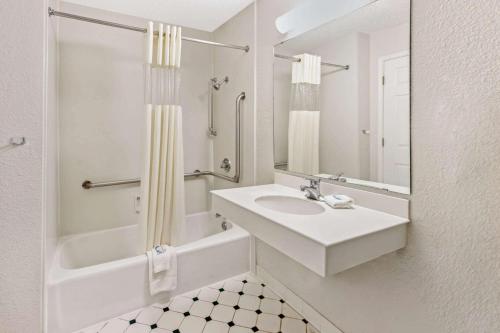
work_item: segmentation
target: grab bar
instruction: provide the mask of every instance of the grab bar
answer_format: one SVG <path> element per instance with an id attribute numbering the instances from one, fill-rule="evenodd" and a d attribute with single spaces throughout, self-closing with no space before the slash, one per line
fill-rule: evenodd
<path id="1" fill-rule="evenodd" d="M 114 186 L 123 185 L 139 185 L 141 181 L 138 177 L 134 179 L 129 179 L 110 181 L 97 182 L 93 182 L 89 180 L 85 180 L 82 184 L 82 188 L 87 189 L 102 187 Z M 184 173 L 184 179 L 197 177 L 207 175 L 211 175 L 211 171 L 202 171 L 196 170 L 192 173 Z"/>
<path id="2" fill-rule="evenodd" d="M 236 99 L 236 113 L 235 126 L 236 130 L 235 161 L 235 175 L 232 177 L 211 171 L 202 171 L 196 170 L 192 173 L 184 173 L 184 179 L 202 176 L 212 176 L 236 183 L 239 183 L 240 180 L 241 166 L 241 104 L 246 96 L 245 92 L 241 92 Z M 84 181 L 81 186 L 85 189 L 122 185 L 139 185 L 141 181 L 138 177 L 134 179 L 130 179 L 99 182 L 93 182 L 89 180 Z"/>
<path id="3" fill-rule="evenodd" d="M 235 141 L 236 139 L 235 148 L 235 173 L 233 177 L 232 177 L 215 172 L 212 172 L 212 175 L 218 178 L 224 179 L 231 182 L 239 183 L 240 179 L 241 165 L 241 129 L 240 131 L 241 123 L 241 105 L 242 101 L 246 98 L 245 92 L 241 92 L 236 99 L 236 105 L 235 128 Z"/>

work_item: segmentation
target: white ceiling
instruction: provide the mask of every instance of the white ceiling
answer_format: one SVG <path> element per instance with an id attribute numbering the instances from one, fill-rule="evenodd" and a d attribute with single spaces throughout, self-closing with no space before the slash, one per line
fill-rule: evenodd
<path id="1" fill-rule="evenodd" d="M 65 1 L 82 5 L 149 19 L 212 32 L 220 26 L 254 1 L 255 0 L 65 0 Z"/>
<path id="2" fill-rule="evenodd" d="M 309 50 L 313 50 L 323 44 L 353 32 L 359 32 L 368 33 L 410 22 L 410 0 L 378 0 L 337 19 L 335 19 L 317 28 L 304 33 L 303 34 L 288 40 L 276 49 L 281 53 L 291 52 L 294 53 L 300 53 Z"/>

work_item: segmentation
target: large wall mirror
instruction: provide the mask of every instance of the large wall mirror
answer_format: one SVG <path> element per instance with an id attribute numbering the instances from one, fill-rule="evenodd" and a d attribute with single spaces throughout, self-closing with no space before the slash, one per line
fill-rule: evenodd
<path id="1" fill-rule="evenodd" d="M 282 42 L 274 47 L 274 148 L 275 168 L 301 174 L 309 175 L 406 194 L 410 194 L 410 0 L 377 0 L 319 27 Z"/>

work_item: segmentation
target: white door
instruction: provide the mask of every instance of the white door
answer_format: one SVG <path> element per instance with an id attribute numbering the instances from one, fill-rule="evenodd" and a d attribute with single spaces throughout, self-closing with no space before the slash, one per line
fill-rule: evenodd
<path id="1" fill-rule="evenodd" d="M 382 129 L 382 146 L 383 170 L 382 174 L 384 183 L 403 186 L 410 186 L 410 111 L 409 88 L 409 58 L 408 54 L 398 56 L 390 57 L 383 60 L 382 67 L 383 72 L 382 85 L 383 94 L 382 109 L 383 116 Z"/>

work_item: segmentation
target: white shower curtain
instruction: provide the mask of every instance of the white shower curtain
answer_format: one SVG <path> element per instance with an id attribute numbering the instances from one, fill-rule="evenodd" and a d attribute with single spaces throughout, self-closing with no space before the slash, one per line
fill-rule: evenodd
<path id="1" fill-rule="evenodd" d="M 319 123 L 320 119 L 319 100 L 321 73 L 321 57 L 307 54 L 297 56 L 301 61 L 292 63 L 292 82 L 290 104 L 288 139 L 288 170 L 301 173 L 312 175 L 319 173 Z"/>
<path id="2" fill-rule="evenodd" d="M 180 67 L 181 53 L 181 27 L 158 24 L 158 35 L 154 36 L 154 24 L 150 21 L 147 28 L 146 41 L 145 87 L 146 139 L 144 173 L 141 181 L 142 193 L 141 206 L 141 250 L 146 251 L 157 245 L 177 245 L 182 236 L 185 214 L 184 191 L 183 143 L 182 126 L 182 109 L 179 103 Z"/>

